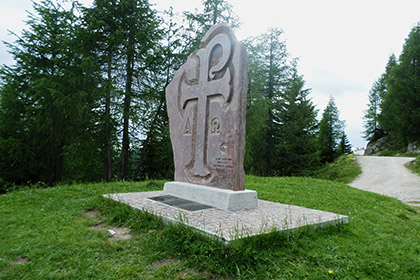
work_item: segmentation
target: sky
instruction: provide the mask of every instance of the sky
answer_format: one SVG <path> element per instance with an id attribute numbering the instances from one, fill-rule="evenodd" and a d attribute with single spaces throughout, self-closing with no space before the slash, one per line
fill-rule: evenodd
<path id="1" fill-rule="evenodd" d="M 311 89 L 310 97 L 318 109 L 320 117 L 327 104 L 330 96 L 334 97 L 337 106 L 340 112 L 340 119 L 346 122 L 346 133 L 353 147 L 361 147 L 366 145 L 366 141 L 362 138 L 364 128 L 362 119 L 368 103 L 368 93 L 375 80 L 383 73 L 390 54 L 394 53 L 398 57 L 409 32 L 420 20 L 420 0 L 355 0 L 349 1 L 335 0 L 230 0 L 233 10 L 238 15 L 242 26 L 234 32 L 239 40 L 262 34 L 272 27 L 283 29 L 283 39 L 291 56 L 299 58 L 299 73 L 304 76 L 306 87 Z M 0 41 L 14 42 L 15 38 L 9 34 L 8 29 L 18 34 L 25 26 L 23 21 L 27 19 L 27 12 L 32 10 L 32 0 L 0 0 Z M 200 6 L 201 0 L 148 0 L 158 10 L 168 9 L 171 5 L 176 12 L 191 11 Z M 13 65 L 13 60 L 4 44 L 0 43 L 0 64 Z M 81 0 L 81 2 L 89 6 L 93 0 Z"/>

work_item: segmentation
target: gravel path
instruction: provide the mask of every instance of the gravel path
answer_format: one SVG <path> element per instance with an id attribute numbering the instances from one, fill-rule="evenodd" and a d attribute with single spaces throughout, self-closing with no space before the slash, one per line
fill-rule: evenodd
<path id="1" fill-rule="evenodd" d="M 420 202 L 420 176 L 417 176 L 403 165 L 415 159 L 410 157 L 390 157 L 368 156 L 356 156 L 357 159 L 362 169 L 363 173 L 360 175 L 349 185 L 356 188 L 377 193 L 396 198 L 406 203 Z"/>

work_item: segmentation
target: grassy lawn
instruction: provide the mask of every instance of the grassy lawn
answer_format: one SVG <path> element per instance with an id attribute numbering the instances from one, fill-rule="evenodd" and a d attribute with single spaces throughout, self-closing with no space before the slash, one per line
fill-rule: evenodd
<path id="1" fill-rule="evenodd" d="M 65 185 L 48 189 L 33 189 L 16 191 L 0 196 L 0 279 L 225 279 L 420 279 L 420 215 L 413 209 L 394 199 L 350 188 L 345 184 L 317 179 L 301 178 L 268 178 L 248 176 L 246 180 L 247 188 L 257 190 L 260 199 L 292 204 L 350 215 L 350 224 L 337 227 L 330 227 L 315 231 L 305 229 L 291 234 L 280 234 L 276 233 L 249 239 L 226 246 L 182 226 L 166 226 L 158 219 L 120 204 L 100 198 L 101 194 L 116 192 L 148 191 L 161 189 L 164 182 L 155 182 Z M 105 227 L 125 226 L 129 228 L 133 237 L 129 240 L 109 241 L 110 233 L 93 230 L 98 225 Z M 86 211 L 95 209 L 101 212 L 97 217 L 87 216 Z"/>

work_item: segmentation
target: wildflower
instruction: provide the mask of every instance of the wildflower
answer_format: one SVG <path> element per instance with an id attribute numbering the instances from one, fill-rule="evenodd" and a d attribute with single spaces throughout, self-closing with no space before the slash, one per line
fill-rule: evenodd
<path id="1" fill-rule="evenodd" d="M 332 272 L 334 271 L 330 270 L 328 272 L 330 275 L 334 273 Z"/>

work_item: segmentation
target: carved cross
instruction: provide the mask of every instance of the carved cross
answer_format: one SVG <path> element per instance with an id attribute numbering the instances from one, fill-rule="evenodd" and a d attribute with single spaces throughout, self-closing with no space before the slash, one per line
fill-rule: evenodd
<path id="1" fill-rule="evenodd" d="M 208 104 L 209 97 L 216 96 L 222 96 L 227 103 L 230 92 L 230 82 L 231 76 L 228 68 L 222 78 L 215 80 L 215 74 L 224 69 L 227 64 L 231 54 L 231 42 L 228 36 L 224 34 L 217 34 L 209 43 L 206 48 L 200 49 L 197 53 L 200 62 L 199 73 L 199 80 L 198 84 L 192 85 L 188 85 L 184 82 L 181 86 L 181 106 L 184 110 L 190 101 L 197 100 L 197 109 L 195 127 L 192 131 L 195 131 L 195 147 L 192 147 L 193 161 L 193 166 L 189 173 L 194 176 L 204 177 L 211 174 L 207 167 L 207 147 L 209 106 Z M 217 64 L 210 68 L 210 63 L 213 49 L 218 45 L 222 47 L 222 54 Z"/>

